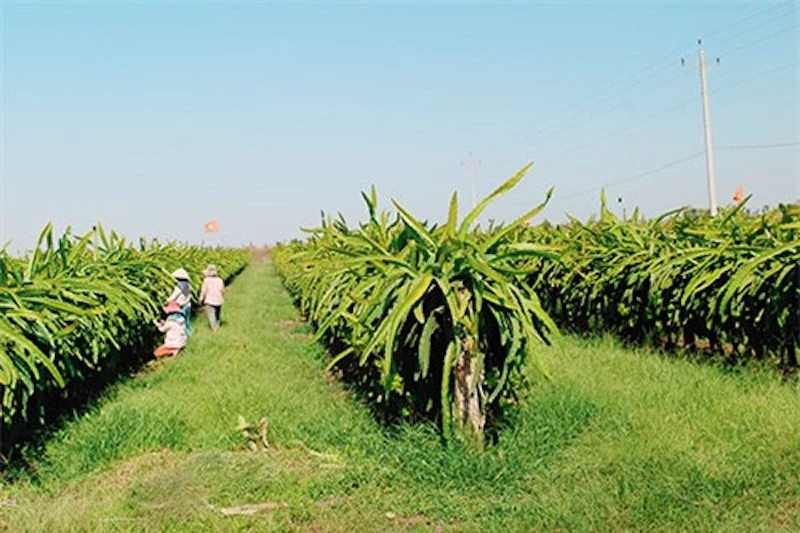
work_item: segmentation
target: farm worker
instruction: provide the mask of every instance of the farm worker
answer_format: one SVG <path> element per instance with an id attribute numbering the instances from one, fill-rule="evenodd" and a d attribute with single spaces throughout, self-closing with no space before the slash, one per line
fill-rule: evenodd
<path id="1" fill-rule="evenodd" d="M 180 306 L 177 302 L 171 301 L 165 305 L 163 309 L 167 316 L 166 320 L 162 321 L 156 321 L 155 324 L 160 331 L 165 334 L 164 344 L 155 349 L 154 354 L 157 357 L 172 356 L 177 355 L 186 344 L 187 340 L 187 336 L 185 326 L 186 322 Z"/>
<path id="2" fill-rule="evenodd" d="M 191 304 L 192 290 L 189 280 L 189 276 L 185 269 L 179 268 L 170 275 L 176 280 L 176 285 L 168 299 L 167 303 L 174 301 L 178 303 L 184 315 L 186 323 L 186 331 L 187 335 L 191 335 Z"/>
<path id="3" fill-rule="evenodd" d="M 225 288 L 223 280 L 219 276 L 215 265 L 209 265 L 203 272 L 205 277 L 202 283 L 199 298 L 200 305 L 206 305 L 206 311 L 211 328 L 215 331 L 220 327 L 221 308 L 224 302 L 224 296 Z"/>

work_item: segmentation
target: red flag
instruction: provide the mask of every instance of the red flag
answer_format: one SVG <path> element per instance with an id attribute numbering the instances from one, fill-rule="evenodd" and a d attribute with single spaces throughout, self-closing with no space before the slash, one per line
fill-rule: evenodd
<path id="1" fill-rule="evenodd" d="M 743 191 L 743 186 L 739 185 L 735 192 L 733 196 L 733 202 L 738 205 L 742 202 L 744 196 Z"/>
<path id="2" fill-rule="evenodd" d="M 204 225 L 204 232 L 207 233 L 213 233 L 219 231 L 219 226 L 217 221 L 215 220 L 211 220 Z"/>

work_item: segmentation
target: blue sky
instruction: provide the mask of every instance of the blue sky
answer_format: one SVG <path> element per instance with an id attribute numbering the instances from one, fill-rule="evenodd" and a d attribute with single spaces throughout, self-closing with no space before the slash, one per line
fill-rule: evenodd
<path id="1" fill-rule="evenodd" d="M 535 166 L 520 186 L 492 207 L 483 218 L 510 219 L 541 200 L 551 185 L 557 193 L 541 217 L 560 222 L 566 211 L 583 219 L 598 209 L 600 188 L 605 186 L 617 209 L 638 207 L 651 216 L 680 205 L 708 205 L 696 41 L 701 36 L 709 59 L 722 58 L 708 73 L 720 205 L 726 204 L 740 183 L 757 207 L 800 197 L 800 146 L 751 147 L 798 141 L 798 22 L 798 3 L 666 2 L 517 3 L 331 2 L 6 2 L 2 4 L 2 176 L 0 238 L 12 251 L 28 248 L 47 221 L 82 232 L 98 221 L 127 235 L 201 242 L 203 222 L 217 218 L 222 231 L 206 241 L 227 244 L 268 243 L 299 236 L 299 227 L 317 225 L 320 211 L 341 212 L 353 223 L 364 215 L 360 192 L 375 184 L 387 207 L 390 196 L 426 220 L 443 219 L 451 192 L 457 190 L 464 208 L 471 204 L 470 180 L 463 162 L 471 150 L 480 161 L 476 174 L 477 195 L 484 195 L 530 160 Z"/>

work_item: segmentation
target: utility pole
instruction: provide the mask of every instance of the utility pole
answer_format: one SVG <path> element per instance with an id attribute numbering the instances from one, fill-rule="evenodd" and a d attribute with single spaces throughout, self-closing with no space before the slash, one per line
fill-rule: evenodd
<path id="1" fill-rule="evenodd" d="M 709 101 L 708 100 L 707 77 L 707 69 L 704 52 L 702 48 L 702 41 L 698 38 L 699 54 L 699 65 L 703 111 L 703 117 L 706 163 L 707 176 L 709 199 L 709 208 L 712 216 L 717 215 L 717 207 L 715 181 L 712 132 Z M 715 61 L 719 64 L 719 58 Z M 683 59 L 681 63 L 686 63 Z"/>
<path id="2" fill-rule="evenodd" d="M 460 163 L 462 166 L 466 166 L 470 177 L 471 182 L 472 204 L 473 209 L 477 205 L 476 198 L 475 179 L 477 170 L 477 166 L 481 165 L 481 161 L 476 159 L 473 155 L 472 151 L 470 151 L 466 159 Z"/>

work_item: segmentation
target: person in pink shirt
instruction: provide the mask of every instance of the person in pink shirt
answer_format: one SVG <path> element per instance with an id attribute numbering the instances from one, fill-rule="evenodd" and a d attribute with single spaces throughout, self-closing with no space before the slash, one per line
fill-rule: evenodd
<path id="1" fill-rule="evenodd" d="M 176 356 L 187 343 L 187 336 L 185 328 L 185 319 L 180 305 L 176 301 L 171 301 L 164 306 L 164 311 L 167 315 L 166 319 L 162 321 L 156 321 L 155 324 L 159 331 L 165 334 L 164 343 L 155 349 L 154 354 L 157 358 L 168 356 Z"/>
<path id="2" fill-rule="evenodd" d="M 221 309 L 224 302 L 224 296 L 225 288 L 223 280 L 219 276 L 215 265 L 210 265 L 202 272 L 205 276 L 201 286 L 199 297 L 200 305 L 205 305 L 209 323 L 213 331 L 216 331 L 220 325 Z"/>

